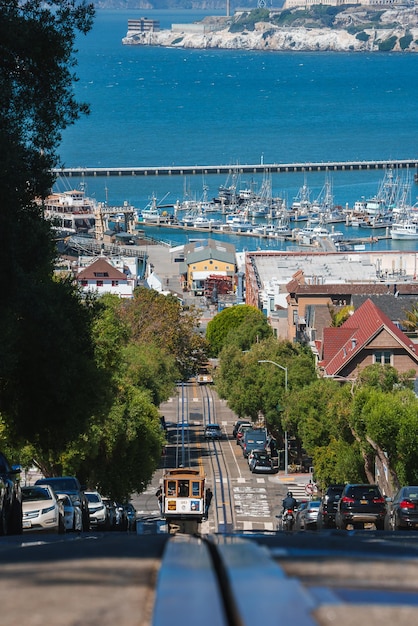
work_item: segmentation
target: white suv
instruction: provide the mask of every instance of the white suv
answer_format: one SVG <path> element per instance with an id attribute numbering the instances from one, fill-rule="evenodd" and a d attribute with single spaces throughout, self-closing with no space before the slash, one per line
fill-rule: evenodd
<path id="1" fill-rule="evenodd" d="M 102 500 L 100 493 L 93 491 L 86 491 L 85 494 L 88 500 L 88 504 L 90 523 L 91 526 L 102 526 L 104 527 L 108 525 L 108 513 L 107 508 Z"/>

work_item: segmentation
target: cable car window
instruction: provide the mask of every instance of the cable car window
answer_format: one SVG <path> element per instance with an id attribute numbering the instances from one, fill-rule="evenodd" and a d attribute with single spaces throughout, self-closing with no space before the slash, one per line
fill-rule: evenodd
<path id="1" fill-rule="evenodd" d="M 167 495 L 170 496 L 175 496 L 176 492 L 176 482 L 174 481 L 168 481 L 167 486 Z"/>
<path id="2" fill-rule="evenodd" d="M 188 497 L 189 493 L 189 481 L 187 480 L 179 480 L 178 483 L 178 496 L 181 497 Z"/>
<path id="3" fill-rule="evenodd" d="M 192 496 L 197 497 L 200 495 L 200 483 L 198 482 L 193 481 L 192 484 Z"/>

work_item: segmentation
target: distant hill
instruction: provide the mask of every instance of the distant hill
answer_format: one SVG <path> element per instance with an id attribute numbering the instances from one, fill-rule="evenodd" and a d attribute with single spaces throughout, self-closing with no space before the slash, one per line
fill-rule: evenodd
<path id="1" fill-rule="evenodd" d="M 187 9 L 196 10 L 218 10 L 226 9 L 226 0 L 97 0 L 93 0 L 95 7 L 102 9 L 141 9 L 145 10 L 160 9 L 183 10 Z M 236 9 L 240 7 L 248 9 L 257 8 L 257 0 L 231 0 L 230 5 L 231 14 Z M 280 0 L 280 2 L 275 3 L 274 8 L 280 8 L 284 2 Z"/>

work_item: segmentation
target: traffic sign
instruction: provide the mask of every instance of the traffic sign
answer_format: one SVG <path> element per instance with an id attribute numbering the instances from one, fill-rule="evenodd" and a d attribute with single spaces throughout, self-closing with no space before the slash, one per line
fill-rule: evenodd
<path id="1" fill-rule="evenodd" d="M 305 487 L 305 490 L 308 495 L 312 495 L 313 494 L 315 485 L 312 483 L 307 483 Z"/>

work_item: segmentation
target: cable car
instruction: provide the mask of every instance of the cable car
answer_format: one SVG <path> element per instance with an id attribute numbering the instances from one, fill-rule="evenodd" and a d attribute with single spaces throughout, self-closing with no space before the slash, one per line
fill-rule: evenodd
<path id="1" fill-rule="evenodd" d="M 196 378 L 198 384 L 213 384 L 212 366 L 210 362 L 209 361 L 200 367 L 199 368 Z"/>
<path id="2" fill-rule="evenodd" d="M 179 468 L 167 470 L 164 474 L 163 479 L 163 490 L 162 515 L 166 520 L 169 527 L 169 532 L 174 532 L 193 533 L 197 531 L 205 512 L 205 474 L 201 468 Z"/>

